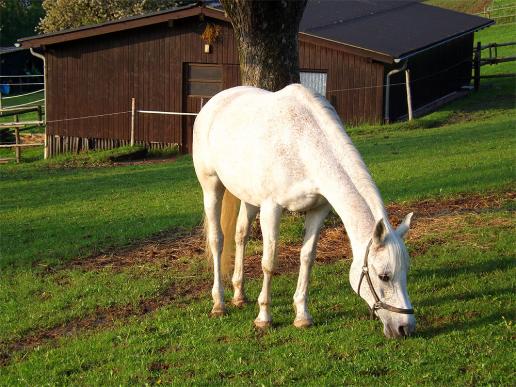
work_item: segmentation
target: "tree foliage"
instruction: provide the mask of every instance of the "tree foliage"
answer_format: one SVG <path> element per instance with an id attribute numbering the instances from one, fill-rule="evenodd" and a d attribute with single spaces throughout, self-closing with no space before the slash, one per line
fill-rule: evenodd
<path id="1" fill-rule="evenodd" d="M 126 17 L 164 9 L 196 2 L 192 0 L 43 0 L 43 7 L 46 14 L 39 24 L 39 31 L 45 33 L 51 32 L 114 20 Z"/>
<path id="2" fill-rule="evenodd" d="M 29 36 L 35 34 L 35 28 L 43 15 L 43 11 L 41 1 L 33 0 L 0 0 L 0 46 L 12 46 L 19 38 Z"/>

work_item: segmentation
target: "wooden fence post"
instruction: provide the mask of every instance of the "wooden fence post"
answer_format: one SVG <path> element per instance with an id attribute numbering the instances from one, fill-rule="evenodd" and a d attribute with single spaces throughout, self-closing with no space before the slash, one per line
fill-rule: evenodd
<path id="1" fill-rule="evenodd" d="M 130 144 L 132 146 L 134 146 L 135 138 L 135 100 L 134 96 L 131 100 L 131 125 Z"/>
<path id="2" fill-rule="evenodd" d="M 412 98 L 411 97 L 410 76 L 410 71 L 411 70 L 407 69 L 405 70 L 406 86 L 407 107 L 408 113 L 408 117 L 409 121 L 412 121 L 413 119 Z"/>
<path id="3" fill-rule="evenodd" d="M 19 146 L 18 146 L 20 143 L 19 128 L 17 127 L 15 127 L 15 141 L 16 145 L 15 150 L 16 163 L 20 163 L 21 154 L 21 150 Z M 16 121 L 18 121 L 17 119 Z"/>
<path id="4" fill-rule="evenodd" d="M 480 78 L 481 58 L 481 43 L 480 40 L 477 44 L 474 60 L 474 90 L 478 92 L 480 85 Z"/>

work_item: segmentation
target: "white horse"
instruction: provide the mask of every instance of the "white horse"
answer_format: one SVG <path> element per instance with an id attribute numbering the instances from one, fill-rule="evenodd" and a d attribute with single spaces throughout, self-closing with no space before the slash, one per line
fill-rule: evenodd
<path id="1" fill-rule="evenodd" d="M 396 230 L 390 225 L 380 194 L 357 150 L 348 136 L 336 112 L 328 101 L 299 84 L 294 84 L 274 93 L 251 87 L 236 87 L 220 92 L 205 105 L 195 120 L 193 138 L 193 159 L 196 173 L 203 190 L 209 247 L 213 256 L 214 275 L 212 316 L 225 314 L 224 293 L 221 280 L 221 258 L 223 242 L 221 223 L 222 203 L 225 189 L 241 200 L 235 234 L 236 248 L 234 273 L 232 280 L 234 287 L 233 305 L 240 306 L 245 303 L 243 283 L 243 257 L 250 225 L 259 211 L 263 240 L 262 268 L 264 277 L 262 290 L 258 298 L 259 313 L 254 322 L 257 327 L 263 328 L 271 325 L 270 302 L 270 282 L 275 263 L 280 218 L 283 209 L 306 212 L 305 235 L 300 257 L 300 271 L 294 298 L 295 317 L 294 324 L 297 328 L 312 326 L 312 318 L 307 309 L 308 283 L 320 229 L 332 206 L 343 221 L 352 246 L 353 258 L 349 277 L 351 286 L 367 303 L 384 324 L 384 332 L 387 337 L 407 336 L 415 332 L 415 319 L 406 288 L 406 274 L 408 267 L 408 256 L 403 239 L 409 228 L 412 214 L 408 215 Z"/>

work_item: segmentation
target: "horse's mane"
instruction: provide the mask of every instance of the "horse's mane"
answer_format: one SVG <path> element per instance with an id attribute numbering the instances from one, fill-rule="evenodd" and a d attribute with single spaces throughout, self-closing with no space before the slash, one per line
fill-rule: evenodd
<path id="1" fill-rule="evenodd" d="M 305 104 L 315 113 L 314 116 L 321 130 L 334 139 L 337 132 L 341 141 L 334 142 L 330 140 L 329 144 L 332 148 L 333 152 L 341 162 L 342 166 L 350 178 L 356 189 L 370 208 L 376 221 L 383 218 L 387 227 L 390 232 L 394 232 L 394 228 L 390 224 L 380 193 L 367 168 L 360 154 L 354 145 L 351 139 L 345 130 L 344 125 L 335 109 L 327 99 L 321 95 L 301 85 L 291 85 L 295 90 L 295 95 L 302 99 Z M 395 243 L 390 247 L 393 249 L 390 255 L 396 257 L 394 263 L 395 267 L 392 268 L 395 273 L 399 273 L 400 269 L 408 266 L 407 253 L 399 243 Z"/>
<path id="2" fill-rule="evenodd" d="M 301 85 L 296 85 L 288 86 L 295 88 L 295 95 L 302 99 L 302 101 L 311 111 L 321 131 L 325 132 L 328 137 L 332 139 L 328 144 L 331 148 L 336 158 L 340 161 L 341 165 L 351 179 L 357 190 L 369 206 L 376 221 L 383 217 L 388 224 L 388 221 L 382 199 L 377 187 L 370 174 L 360 154 L 354 145 L 351 139 L 345 130 L 344 125 L 335 109 L 328 100 L 319 94 Z"/>

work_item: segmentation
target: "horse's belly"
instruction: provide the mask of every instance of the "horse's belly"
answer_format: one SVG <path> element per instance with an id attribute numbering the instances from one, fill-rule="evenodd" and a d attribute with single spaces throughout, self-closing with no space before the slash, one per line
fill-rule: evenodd
<path id="1" fill-rule="evenodd" d="M 308 194 L 304 196 L 294 197 L 289 198 L 282 203 L 281 200 L 277 203 L 284 208 L 286 208 L 291 211 L 296 211 L 303 212 L 318 207 L 327 202 L 325 198 L 321 195 L 313 193 L 314 194 Z"/>
<path id="2" fill-rule="evenodd" d="M 319 193 L 313 182 L 308 179 L 294 180 L 273 174 L 264 176 L 248 171 L 235 174 L 229 174 L 219 171 L 219 175 L 225 187 L 237 197 L 244 202 L 260 207 L 263 203 L 271 201 L 291 211 L 306 211 L 326 203 L 326 199 Z M 246 176 L 243 178 L 234 178 L 237 176 Z M 237 168 L 235 168 L 231 171 L 234 173 Z M 242 184 L 244 180 L 246 184 Z"/>
<path id="3" fill-rule="evenodd" d="M 235 193 L 230 186 L 229 190 L 236 196 L 243 201 L 252 205 L 259 207 L 266 202 L 273 202 L 290 211 L 303 212 L 316 208 L 327 203 L 326 199 L 321 195 L 316 193 L 311 193 L 295 195 L 288 195 L 288 193 L 281 195 L 274 194 L 250 195 L 237 189 Z"/>

